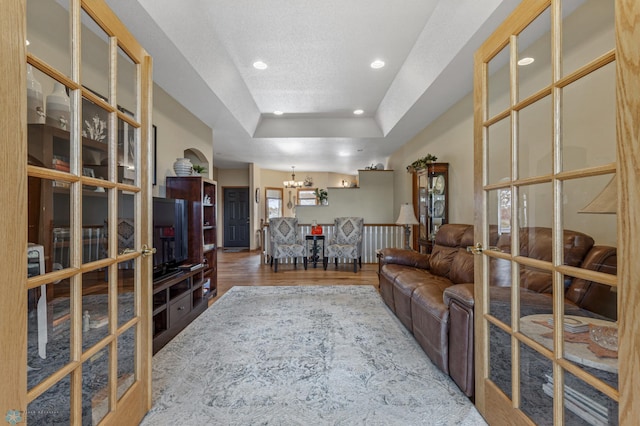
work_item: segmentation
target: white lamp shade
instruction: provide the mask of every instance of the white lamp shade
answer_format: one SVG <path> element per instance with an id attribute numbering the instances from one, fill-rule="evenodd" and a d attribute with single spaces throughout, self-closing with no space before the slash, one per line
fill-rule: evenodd
<path id="1" fill-rule="evenodd" d="M 414 213 L 413 205 L 410 203 L 406 203 L 401 205 L 400 212 L 396 224 L 401 225 L 414 225 L 419 224 Z"/>

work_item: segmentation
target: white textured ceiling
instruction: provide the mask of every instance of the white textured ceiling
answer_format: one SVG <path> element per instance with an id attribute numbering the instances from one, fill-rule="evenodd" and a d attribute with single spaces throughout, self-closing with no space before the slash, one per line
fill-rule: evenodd
<path id="1" fill-rule="evenodd" d="M 472 88 L 472 53 L 517 4 L 516 0 L 250 0 L 106 0 L 109 5 L 153 57 L 155 82 L 213 129 L 214 166 L 221 168 L 242 168 L 251 163 L 273 170 L 289 170 L 293 164 L 299 170 L 350 173 L 369 165 L 382 162 Z M 378 71 L 368 67 L 374 59 L 383 59 L 387 65 Z M 261 72 L 251 66 L 258 59 L 270 66 Z M 366 112 L 357 118 L 351 112 L 359 107 Z M 283 116 L 272 115 L 275 110 L 285 111 Z"/>

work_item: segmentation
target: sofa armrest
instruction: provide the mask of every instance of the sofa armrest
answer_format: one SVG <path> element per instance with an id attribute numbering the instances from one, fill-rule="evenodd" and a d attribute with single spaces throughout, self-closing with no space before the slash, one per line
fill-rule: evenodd
<path id="1" fill-rule="evenodd" d="M 467 283 L 465 284 L 459 284 L 453 285 L 445 289 L 444 292 L 443 297 L 445 305 L 449 306 L 452 300 L 456 301 L 463 306 L 473 309 L 474 305 L 474 283 Z"/>
<path id="2" fill-rule="evenodd" d="M 394 248 L 385 248 L 380 251 L 381 255 L 379 259 L 381 265 L 388 264 L 396 264 L 408 266 L 423 269 L 429 269 L 429 255 L 416 252 L 404 249 Z"/>

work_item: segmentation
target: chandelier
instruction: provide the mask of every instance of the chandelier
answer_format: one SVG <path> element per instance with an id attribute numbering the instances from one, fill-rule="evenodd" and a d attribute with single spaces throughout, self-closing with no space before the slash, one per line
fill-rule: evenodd
<path id="1" fill-rule="evenodd" d="M 288 181 L 284 181 L 283 184 L 285 188 L 298 188 L 303 186 L 303 181 L 296 181 L 295 178 L 295 174 L 294 172 L 295 166 L 292 166 L 292 179 Z"/>

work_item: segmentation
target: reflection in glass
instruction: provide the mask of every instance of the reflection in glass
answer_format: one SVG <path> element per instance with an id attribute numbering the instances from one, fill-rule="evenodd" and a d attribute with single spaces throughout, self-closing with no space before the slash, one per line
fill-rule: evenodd
<path id="1" fill-rule="evenodd" d="M 67 375 L 37 398 L 27 405 L 26 422 L 30 425 L 66 425 L 70 424 L 71 391 L 70 380 L 70 376 Z M 91 422 L 85 422 L 83 418 L 82 424 L 91 424 Z"/>
<path id="2" fill-rule="evenodd" d="M 523 412 L 538 425 L 553 425 L 553 375 L 552 362 L 534 350 L 521 343 L 520 346 L 520 387 L 521 397 L 520 406 Z"/>
<path id="3" fill-rule="evenodd" d="M 518 174 L 520 179 L 525 178 L 546 175 L 552 173 L 552 149 L 553 145 L 552 134 L 552 109 L 551 96 L 548 96 L 519 111 L 518 142 Z"/>
<path id="4" fill-rule="evenodd" d="M 99 351 L 82 364 L 82 393 L 83 397 L 82 410 L 83 424 L 96 425 L 100 422 L 109 411 L 109 345 Z"/>
<path id="5" fill-rule="evenodd" d="M 82 274 L 82 346 L 83 352 L 90 348 L 108 335 L 109 329 L 109 316 L 108 277 L 106 269 L 100 269 Z"/>
<path id="6" fill-rule="evenodd" d="M 83 9 L 81 15 L 81 20 L 82 24 L 81 31 L 82 49 L 81 53 L 82 85 L 88 88 L 92 91 L 107 100 L 109 92 L 109 75 L 104 71 L 109 69 L 109 37 Z"/>
<path id="7" fill-rule="evenodd" d="M 135 316 L 135 286 L 134 288 L 135 267 L 136 263 L 132 261 L 118 263 L 118 326 L 121 326 Z"/>
<path id="8" fill-rule="evenodd" d="M 593 237 L 596 245 L 606 245 L 615 247 L 617 243 L 617 226 L 616 215 L 609 212 L 615 211 L 617 201 L 616 188 L 607 185 L 613 180 L 613 175 L 603 175 L 563 181 L 563 228 L 582 232 Z M 605 204 L 590 205 L 596 199 L 602 200 Z"/>
<path id="9" fill-rule="evenodd" d="M 581 425 L 588 424 L 617 425 L 619 417 L 618 407 L 618 403 L 570 373 L 565 370 L 564 375 L 565 384 L 564 389 L 564 416 L 566 425 Z"/>
<path id="10" fill-rule="evenodd" d="M 44 1 L 34 0 L 28 0 L 26 4 L 27 18 L 27 52 L 39 58 L 57 70 L 69 77 L 71 73 L 71 43 L 69 11 L 69 0 Z"/>
<path id="11" fill-rule="evenodd" d="M 510 116 L 492 125 L 487 130 L 487 163 L 488 161 L 487 174 L 488 184 L 496 183 L 506 178 L 509 179 L 511 176 L 511 141 Z"/>
<path id="12" fill-rule="evenodd" d="M 125 250 L 136 250 L 135 231 L 135 195 L 126 191 L 118 190 L 118 221 L 117 225 L 118 241 L 118 253 L 121 254 L 125 252 Z"/>
<path id="13" fill-rule="evenodd" d="M 139 131 L 128 123 L 118 118 L 118 144 L 117 148 L 118 156 L 118 182 L 132 185 L 136 185 L 136 170 L 137 144 Z"/>
<path id="14" fill-rule="evenodd" d="M 106 258 L 108 255 L 107 218 L 108 220 L 108 202 L 107 193 L 105 189 L 101 187 L 83 185 L 82 200 L 83 211 L 82 218 L 82 229 L 83 237 L 82 258 L 84 263 L 90 262 Z"/>
<path id="15" fill-rule="evenodd" d="M 27 111 L 28 133 L 28 164 L 53 169 L 64 172 L 70 172 L 71 161 L 70 150 L 70 110 L 69 99 L 65 86 L 28 64 L 27 83 Z"/>
<path id="16" fill-rule="evenodd" d="M 70 361 L 70 329 L 71 317 L 70 312 L 69 279 L 56 283 L 28 290 L 27 341 L 27 389 L 29 390 L 65 365 Z"/>
<path id="17" fill-rule="evenodd" d="M 567 75 L 609 51 L 615 48 L 614 19 L 614 6 L 615 2 L 598 0 L 562 0 L 563 13 L 562 54 L 563 75 Z"/>
<path id="18" fill-rule="evenodd" d="M 55 181 L 33 177 L 28 177 L 28 239 L 29 243 L 36 245 L 43 251 L 45 272 L 57 271 L 70 266 L 70 250 L 72 246 L 69 229 L 70 219 L 70 182 Z"/>
<path id="19" fill-rule="evenodd" d="M 137 77 L 137 66 L 127 54 L 120 48 L 118 48 L 117 67 L 118 65 L 117 97 L 119 108 L 127 113 L 134 118 L 136 117 L 137 103 L 136 89 Z"/>
<path id="20" fill-rule="evenodd" d="M 519 223 L 521 228 L 530 227 L 546 227 L 551 228 L 553 221 L 553 200 L 551 183 L 543 183 L 545 184 L 528 185 L 519 187 L 518 207 Z M 534 230 L 529 230 L 525 236 L 529 237 L 529 231 L 531 234 L 531 238 L 520 242 L 521 248 L 524 244 L 532 246 L 527 248 L 527 252 L 531 250 L 535 241 L 535 234 Z M 520 253 L 525 256 L 528 254 Z"/>
<path id="21" fill-rule="evenodd" d="M 120 399 L 123 394 L 132 386 L 135 381 L 135 358 L 136 336 L 136 324 L 123 333 L 118 338 L 118 380 L 117 399 Z"/>
<path id="22" fill-rule="evenodd" d="M 548 8 L 540 15 L 521 32 L 518 37 L 518 99 L 523 100 L 551 84 L 552 80 L 550 28 L 551 28 L 551 17 L 550 8 Z"/>
<path id="23" fill-rule="evenodd" d="M 509 58 L 509 52 L 510 46 L 508 43 L 488 64 L 488 90 L 487 94 L 488 98 L 488 119 L 507 109 L 510 107 L 510 81 Z"/>
<path id="24" fill-rule="evenodd" d="M 574 82 L 563 89 L 562 116 L 562 166 L 565 171 L 608 164 L 616 161 L 616 123 L 615 119 L 616 105 L 615 97 L 616 91 L 615 62 L 607 65 Z"/>
<path id="25" fill-rule="evenodd" d="M 511 336 L 492 324 L 489 324 L 489 379 L 494 382 L 496 386 L 510 398 L 512 398 L 512 378 L 511 355 Z"/>

